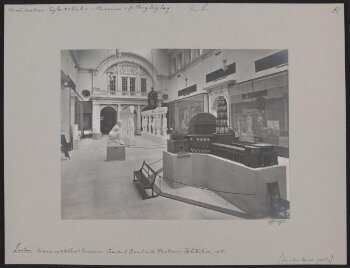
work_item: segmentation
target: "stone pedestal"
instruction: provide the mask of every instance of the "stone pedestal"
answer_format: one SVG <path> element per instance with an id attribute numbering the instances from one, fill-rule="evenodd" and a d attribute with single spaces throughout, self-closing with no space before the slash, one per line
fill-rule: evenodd
<path id="1" fill-rule="evenodd" d="M 107 144 L 107 157 L 106 161 L 114 161 L 118 160 L 121 161 L 125 160 L 125 145 L 122 145 L 116 142 L 111 142 L 110 140 Z"/>
<path id="2" fill-rule="evenodd" d="M 92 133 L 92 138 L 96 140 L 101 138 L 102 137 L 102 133 L 96 132 L 94 133 Z"/>
<path id="3" fill-rule="evenodd" d="M 177 181 L 191 185 L 193 184 L 192 177 L 192 158 L 190 153 L 184 154 L 174 154 L 164 151 L 163 152 L 163 175 L 165 179 L 164 181 L 172 188 L 179 188 L 187 185 L 177 183 L 174 181 Z"/>

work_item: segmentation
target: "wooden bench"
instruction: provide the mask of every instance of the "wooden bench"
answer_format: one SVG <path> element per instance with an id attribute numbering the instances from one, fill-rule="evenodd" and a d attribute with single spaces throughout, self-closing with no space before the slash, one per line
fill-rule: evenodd
<path id="1" fill-rule="evenodd" d="M 135 183 L 143 198 L 143 199 L 147 199 L 156 197 L 158 196 L 154 189 L 155 181 L 155 180 L 162 169 L 155 171 L 144 161 L 143 162 L 142 166 L 140 169 L 133 172 L 133 178 L 134 176 L 133 182 Z M 146 191 L 147 189 L 151 190 L 152 195 L 149 195 Z"/>

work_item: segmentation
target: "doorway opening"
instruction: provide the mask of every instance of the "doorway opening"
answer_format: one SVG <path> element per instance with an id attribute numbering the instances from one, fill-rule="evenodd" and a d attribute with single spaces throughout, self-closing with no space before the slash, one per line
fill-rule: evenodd
<path id="1" fill-rule="evenodd" d="M 101 127 L 101 133 L 104 134 L 108 134 L 116 123 L 117 123 L 117 113 L 115 109 L 111 107 L 106 107 L 102 109 L 100 113 Z"/>

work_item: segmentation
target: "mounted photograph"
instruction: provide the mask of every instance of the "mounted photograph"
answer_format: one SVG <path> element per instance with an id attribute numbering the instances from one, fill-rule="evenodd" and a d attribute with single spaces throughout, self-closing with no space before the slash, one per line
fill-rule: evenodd
<path id="1" fill-rule="evenodd" d="M 81 219 L 130 220 L 229 220 L 290 219 L 289 136 L 289 106 L 288 49 L 127 49 L 99 49 L 61 50 L 61 158 L 56 160 L 61 162 L 61 220 Z"/>

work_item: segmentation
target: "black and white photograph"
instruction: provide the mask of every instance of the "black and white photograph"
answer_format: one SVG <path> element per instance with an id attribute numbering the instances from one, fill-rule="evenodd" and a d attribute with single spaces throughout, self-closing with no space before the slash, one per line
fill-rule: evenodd
<path id="1" fill-rule="evenodd" d="M 232 220 L 288 218 L 290 217 L 289 172 L 288 49 L 94 49 L 90 50 L 61 50 L 61 219 L 167 219 L 182 220 L 189 219 L 204 220 L 217 219 Z"/>
<path id="2" fill-rule="evenodd" d="M 346 211 L 346 65 L 344 17 L 347 7 L 341 3 L 304 4 L 252 3 L 135 3 L 66 3 L 26 4 L 13 2 L 4 6 L 4 169 L 5 264 L 87 265 L 314 265 L 347 264 Z"/>

